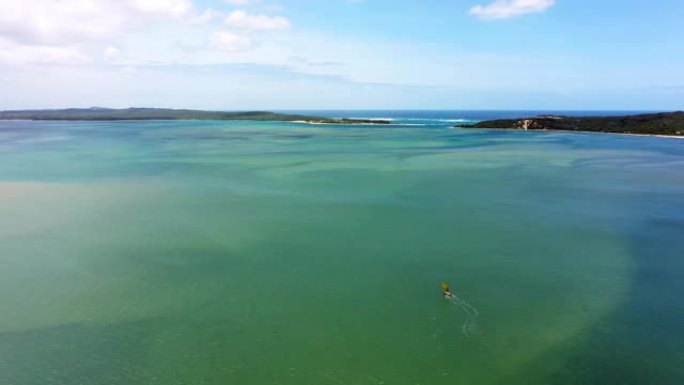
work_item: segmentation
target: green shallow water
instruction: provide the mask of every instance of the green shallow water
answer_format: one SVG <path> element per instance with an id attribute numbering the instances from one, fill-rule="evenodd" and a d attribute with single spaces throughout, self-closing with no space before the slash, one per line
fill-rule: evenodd
<path id="1" fill-rule="evenodd" d="M 15 385 L 52 384 L 585 384 L 676 384 L 684 381 L 684 212 L 684 140 L 602 135 L 453 130 L 446 127 L 343 127 L 241 122 L 158 122 L 80 123 L 0 122 L 0 383 Z M 469 336 L 462 332 L 465 313 L 440 295 L 441 280 L 480 312 Z"/>

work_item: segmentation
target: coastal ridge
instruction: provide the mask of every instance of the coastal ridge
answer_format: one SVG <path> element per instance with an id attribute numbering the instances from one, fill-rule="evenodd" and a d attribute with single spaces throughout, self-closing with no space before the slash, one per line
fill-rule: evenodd
<path id="1" fill-rule="evenodd" d="M 534 117 L 511 119 L 487 120 L 472 124 L 461 124 L 454 126 L 460 128 L 503 129 L 530 130 L 551 130 L 585 132 L 598 132 L 666 136 L 684 136 L 684 111 L 672 112 L 621 116 L 599 117 L 579 117 L 546 115 Z"/>
<path id="2" fill-rule="evenodd" d="M 211 111 L 184 109 L 146 108 L 132 108 L 118 109 L 94 107 L 90 108 L 48 109 L 24 110 L 12 110 L 0 111 L 0 120 L 32 120 L 55 121 L 59 120 L 66 121 L 109 121 L 132 120 L 209 120 L 238 121 L 270 121 L 327 124 L 391 124 L 389 120 L 333 118 L 293 114 L 278 113 L 266 111 L 245 111 L 241 112 L 225 111 Z"/>

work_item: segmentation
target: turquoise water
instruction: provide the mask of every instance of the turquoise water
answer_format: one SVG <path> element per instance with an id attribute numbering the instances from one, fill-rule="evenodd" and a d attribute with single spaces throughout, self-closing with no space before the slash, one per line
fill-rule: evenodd
<path id="1" fill-rule="evenodd" d="M 421 116 L 413 120 L 403 117 L 393 126 L 335 126 L 238 122 L 0 122 L 0 385 L 235 384 L 684 384 L 684 162 L 684 140 L 595 134 L 458 130 L 450 128 L 450 116 L 434 120 Z M 441 280 L 480 313 L 474 321 L 439 292 Z M 472 320 L 468 334 L 461 327 Z"/>

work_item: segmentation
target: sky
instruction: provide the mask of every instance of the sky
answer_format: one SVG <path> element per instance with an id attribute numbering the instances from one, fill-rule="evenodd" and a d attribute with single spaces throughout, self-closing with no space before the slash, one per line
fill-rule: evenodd
<path id="1" fill-rule="evenodd" d="M 474 109 L 667 110 L 684 109 L 684 0 L 227 0 L 0 0 L 0 109 L 87 107 L 159 107 L 231 110 L 260 109 Z"/>

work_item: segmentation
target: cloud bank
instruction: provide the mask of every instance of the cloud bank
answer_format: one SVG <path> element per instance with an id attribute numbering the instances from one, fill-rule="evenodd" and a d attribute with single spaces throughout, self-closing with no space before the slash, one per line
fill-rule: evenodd
<path id="1" fill-rule="evenodd" d="M 288 19 L 281 16 L 251 15 L 244 11 L 240 10 L 229 13 L 225 20 L 226 25 L 233 28 L 249 31 L 260 31 L 275 30 L 290 29 L 290 23 Z"/>
<path id="2" fill-rule="evenodd" d="M 115 36 L 132 24 L 153 20 L 180 20 L 193 14 L 193 6 L 191 0 L 122 0 L 114 2 L 107 0 L 32 0 L 15 2 L 11 1 L 0 1 L 0 36 L 20 44 L 39 45 L 63 45 Z"/>
<path id="3" fill-rule="evenodd" d="M 497 0 L 488 5 L 477 5 L 470 9 L 470 14 L 485 20 L 495 20 L 511 18 L 531 13 L 542 13 L 555 4 L 555 0 Z"/>
<path id="4" fill-rule="evenodd" d="M 291 28 L 290 20 L 283 16 L 249 13 L 243 10 L 225 10 L 237 5 L 251 5 L 255 0 L 225 0 L 224 9 L 199 8 L 200 1 L 184 0 L 50 0 L 8 1 L 0 0 L 0 65 L 67 65 L 96 64 L 103 59 L 110 63 L 157 60 L 178 60 L 178 47 L 193 47 L 196 52 L 222 52 L 229 55 L 252 50 L 262 42 L 271 39 L 276 31 L 285 31 Z M 163 34 L 147 27 L 151 24 L 172 32 Z M 137 51 L 137 55 L 130 52 L 131 47 Z"/>

